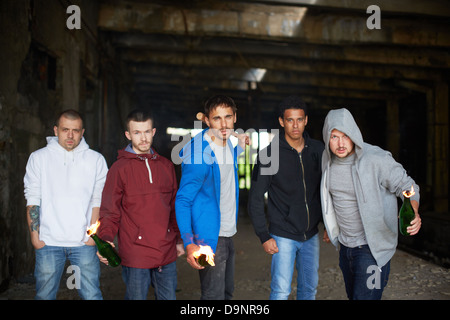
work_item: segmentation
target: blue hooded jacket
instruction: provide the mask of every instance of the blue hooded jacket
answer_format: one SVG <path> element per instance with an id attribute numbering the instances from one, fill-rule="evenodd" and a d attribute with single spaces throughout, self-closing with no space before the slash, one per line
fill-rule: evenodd
<path id="1" fill-rule="evenodd" d="M 209 245 L 215 253 L 220 229 L 220 170 L 215 155 L 208 142 L 204 137 L 209 128 L 207 128 L 200 133 L 196 135 L 180 152 L 182 174 L 179 188 L 177 193 L 175 205 L 176 215 L 178 225 L 185 247 L 190 244 L 194 243 L 198 245 Z M 232 152 L 234 160 L 235 187 L 236 193 L 236 220 L 238 215 L 239 197 L 237 155 L 243 150 L 239 145 L 234 148 L 229 139 L 227 143 Z"/>

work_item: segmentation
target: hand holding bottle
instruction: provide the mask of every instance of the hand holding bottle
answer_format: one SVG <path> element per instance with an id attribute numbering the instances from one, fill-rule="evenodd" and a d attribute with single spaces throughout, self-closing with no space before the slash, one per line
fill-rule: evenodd
<path id="1" fill-rule="evenodd" d="M 402 192 L 403 196 L 404 196 L 402 205 L 399 212 L 399 229 L 401 234 L 405 236 L 411 236 L 417 234 L 421 226 L 421 220 L 418 211 L 419 203 L 414 200 L 409 199 L 415 195 L 414 186 L 412 185 L 410 190 L 406 190 Z"/>
<path id="2" fill-rule="evenodd" d="M 195 269 L 201 270 L 199 269 L 204 269 L 204 267 L 199 264 L 194 256 L 194 252 L 198 251 L 200 248 L 198 245 L 194 244 L 190 244 L 186 246 L 187 256 L 187 262 Z"/>
<path id="3" fill-rule="evenodd" d="M 413 209 L 415 214 L 415 218 L 411 221 L 411 225 L 407 228 L 407 231 L 410 236 L 414 235 L 418 233 L 421 227 L 421 220 L 418 210 L 419 205 L 417 201 L 413 200 L 411 200 L 411 205 Z"/>
<path id="4" fill-rule="evenodd" d="M 99 253 L 99 251 L 97 251 L 97 255 L 100 261 L 101 262 L 107 265 L 109 265 L 108 260 Z M 110 244 L 114 249 L 115 247 L 114 243 L 109 241 L 104 241 Z"/>
<path id="5" fill-rule="evenodd" d="M 100 261 L 112 267 L 116 267 L 121 264 L 121 259 L 120 257 L 114 248 L 116 246 L 112 242 L 103 240 L 98 237 L 96 233 L 100 223 L 98 220 L 88 228 L 87 233 L 94 241 L 98 249 L 97 254 L 99 257 Z M 102 258 L 106 259 L 106 263 L 103 259 Z"/>

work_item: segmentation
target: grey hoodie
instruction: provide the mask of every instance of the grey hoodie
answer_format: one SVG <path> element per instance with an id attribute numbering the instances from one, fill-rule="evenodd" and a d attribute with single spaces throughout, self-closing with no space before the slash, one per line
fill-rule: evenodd
<path id="1" fill-rule="evenodd" d="M 337 247 L 338 243 L 339 227 L 337 223 L 329 189 L 329 173 L 332 154 L 329 147 L 331 131 L 335 129 L 344 133 L 355 143 L 356 160 L 352 167 L 352 177 L 361 218 L 370 250 L 380 268 L 386 264 L 394 255 L 398 238 L 398 216 L 397 197 L 403 198 L 402 192 L 411 189 L 412 184 L 416 193 L 411 199 L 420 202 L 419 187 L 412 178 L 407 175 L 403 167 L 395 161 L 390 153 L 376 146 L 364 142 L 360 131 L 352 115 L 346 108 L 329 111 L 325 120 L 323 130 L 323 136 L 325 147 L 322 158 L 321 200 L 322 204 L 323 218 L 328 235 L 332 243 Z"/>

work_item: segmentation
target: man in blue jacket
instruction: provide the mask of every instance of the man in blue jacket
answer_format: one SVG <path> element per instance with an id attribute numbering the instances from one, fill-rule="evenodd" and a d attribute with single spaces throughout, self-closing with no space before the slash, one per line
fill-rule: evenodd
<path id="1" fill-rule="evenodd" d="M 231 299 L 234 288 L 234 249 L 232 237 L 236 232 L 236 224 L 238 212 L 238 202 L 239 193 L 237 169 L 237 156 L 248 143 L 248 139 L 244 134 L 238 135 L 233 131 L 236 120 L 236 106 L 233 100 L 226 96 L 219 95 L 209 98 L 205 104 L 205 121 L 208 127 L 195 137 L 180 151 L 182 175 L 176 198 L 175 206 L 177 221 L 187 254 L 187 262 L 195 269 L 199 270 L 201 285 L 201 300 L 216 300 Z M 214 260 L 215 266 L 202 267 L 194 257 L 194 253 L 200 249 L 199 245 L 210 246 L 215 254 Z M 235 148 L 228 138 L 232 135 L 238 136 L 239 143 Z"/>

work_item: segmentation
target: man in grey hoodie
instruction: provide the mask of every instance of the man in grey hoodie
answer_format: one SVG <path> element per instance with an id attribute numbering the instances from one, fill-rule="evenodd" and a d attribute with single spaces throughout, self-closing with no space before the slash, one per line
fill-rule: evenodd
<path id="1" fill-rule="evenodd" d="M 390 269 L 390 260 L 395 253 L 398 237 L 398 219 L 397 197 L 403 197 L 402 191 L 410 190 L 412 185 L 416 193 L 410 200 L 416 216 L 408 230 L 410 235 L 416 234 L 420 229 L 421 221 L 418 211 L 420 195 L 418 185 L 406 173 L 403 167 L 393 159 L 390 153 L 378 147 L 364 142 L 360 131 L 351 113 L 345 108 L 330 111 L 325 120 L 323 130 L 323 138 L 326 146 L 322 158 L 321 196 L 323 216 L 325 226 L 324 241 L 333 243 L 337 248 L 340 244 L 340 267 L 343 273 L 348 299 L 381 299 L 382 293 L 387 282 Z"/>

